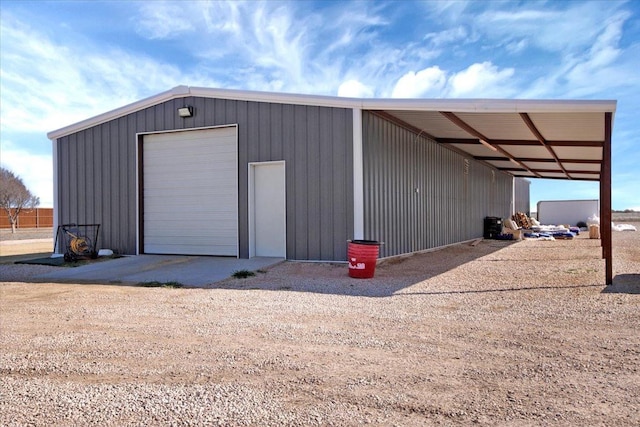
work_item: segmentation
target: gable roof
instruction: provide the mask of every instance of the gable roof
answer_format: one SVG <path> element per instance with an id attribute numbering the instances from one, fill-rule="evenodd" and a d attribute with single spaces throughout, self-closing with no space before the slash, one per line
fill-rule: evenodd
<path id="1" fill-rule="evenodd" d="M 607 138 L 606 114 L 611 113 L 611 122 L 616 109 L 616 100 L 540 100 L 496 99 L 388 99 L 350 98 L 179 86 L 170 90 L 71 125 L 48 133 L 48 137 L 53 140 L 173 99 L 188 97 L 197 97 L 359 109 L 375 112 L 420 134 L 426 135 L 438 142 L 517 177 L 600 181 L 603 166 L 605 142 Z"/>

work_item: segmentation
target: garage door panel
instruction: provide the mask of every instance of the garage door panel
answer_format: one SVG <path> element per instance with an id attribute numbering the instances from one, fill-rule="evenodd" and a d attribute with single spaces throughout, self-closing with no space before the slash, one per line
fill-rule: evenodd
<path id="1" fill-rule="evenodd" d="M 222 128 L 149 135 L 145 136 L 143 144 L 143 157 L 144 253 L 238 256 L 238 184 L 236 127 Z"/>
<path id="2" fill-rule="evenodd" d="M 235 153 L 221 153 L 217 154 L 213 153 L 208 153 L 210 159 L 198 157 L 191 157 L 174 153 L 174 154 L 169 151 L 165 153 L 157 153 L 163 155 L 155 156 L 149 156 L 145 155 L 145 161 L 150 160 L 154 162 L 152 167 L 150 167 L 148 172 L 152 173 L 156 172 L 165 173 L 167 168 L 174 168 L 177 162 L 179 162 L 183 168 L 202 166 L 210 165 L 212 159 L 219 163 L 229 162 L 235 159 Z M 166 156 L 172 156 L 171 158 L 167 158 Z"/>
<path id="3" fill-rule="evenodd" d="M 184 246 L 191 245 L 189 246 L 200 245 L 205 246 L 209 245 L 222 246 L 228 246 L 224 235 L 214 239 L 207 236 L 195 235 L 169 235 L 165 236 L 156 236 L 147 243 L 158 245 Z"/>
<path id="4" fill-rule="evenodd" d="M 157 200 L 150 200 L 148 207 L 153 207 L 155 203 L 158 206 L 164 206 L 168 205 L 173 206 L 184 206 L 184 203 L 188 203 L 193 202 L 194 199 L 199 197 L 203 193 L 195 189 L 191 189 L 188 191 L 176 191 L 172 189 L 168 189 L 164 191 L 159 190 L 155 191 L 151 191 L 149 197 L 153 196 L 159 199 L 163 198 L 167 201 Z M 225 207 L 224 204 L 229 204 L 236 201 L 234 195 L 226 194 L 220 194 L 217 200 L 223 206 L 213 207 L 209 208 L 215 211 Z M 196 205 L 188 208 L 193 209 L 198 209 L 200 205 Z M 199 209 L 203 209 L 205 208 L 203 207 Z"/>
<path id="5" fill-rule="evenodd" d="M 158 219 L 158 215 L 167 214 L 171 214 L 174 218 L 178 215 L 183 215 L 178 211 L 184 211 L 185 207 L 184 203 L 176 203 L 172 202 L 166 204 L 153 206 L 147 206 L 147 210 L 144 217 L 145 221 L 152 221 Z M 223 206 L 221 206 L 215 209 L 200 210 L 202 215 L 217 216 L 221 214 L 228 214 L 232 219 L 237 219 L 236 211 L 231 208 Z M 188 199 L 184 198 L 186 204 L 190 200 Z M 198 209 L 197 205 L 196 207 L 188 209 Z"/>
<path id="6" fill-rule="evenodd" d="M 222 234 L 226 234 L 226 230 L 221 229 L 224 227 L 231 227 L 230 233 L 236 233 L 235 226 L 237 219 L 232 213 L 222 213 L 218 215 L 213 215 L 201 216 L 195 219 L 185 217 L 184 220 L 176 221 L 176 216 L 168 212 L 158 214 L 159 219 L 148 220 L 146 226 L 148 231 L 158 231 L 162 232 L 162 228 L 172 227 L 178 230 L 188 230 L 192 228 L 204 231 L 217 231 L 213 237 Z M 176 225 L 176 222 L 182 222 L 182 224 Z"/>
<path id="7" fill-rule="evenodd" d="M 181 187 L 185 185 L 191 185 L 201 187 L 213 186 L 214 187 L 223 187 L 227 188 L 231 184 L 237 182 L 237 177 L 231 175 L 235 171 L 232 169 L 221 169 L 218 171 L 219 175 L 212 174 L 211 172 L 204 172 L 199 176 L 193 176 L 185 172 L 181 174 L 177 173 L 169 175 L 165 172 L 157 174 L 147 174 L 146 177 L 152 179 L 148 188 Z M 208 165 L 202 167 L 211 167 Z M 227 176 L 220 176 L 224 174 Z"/>
<path id="8" fill-rule="evenodd" d="M 177 229 L 169 229 L 165 227 L 163 228 L 155 228 L 153 236 L 149 238 L 147 243 L 154 243 L 165 242 L 169 244 L 181 244 L 187 241 L 193 242 L 198 241 L 202 243 L 203 245 L 209 243 L 223 243 L 226 245 L 234 245 L 236 234 L 230 230 L 223 233 L 216 233 L 216 237 L 211 237 L 208 233 L 212 229 L 188 228 L 179 230 Z M 182 239 L 179 241 L 175 240 L 178 238 Z"/>
<path id="9" fill-rule="evenodd" d="M 151 241 L 158 236 L 204 236 L 211 241 L 215 240 L 222 237 L 227 238 L 232 238 L 237 234 L 233 228 L 235 221 L 230 220 L 217 220 L 214 224 L 208 225 L 206 224 L 201 226 L 197 224 L 185 224 L 178 227 L 175 226 L 175 221 L 157 221 L 149 222 L 147 230 L 149 235 L 144 242 Z M 224 230 L 219 230 L 223 227 L 231 227 L 230 229 Z"/>
<path id="10" fill-rule="evenodd" d="M 234 251 L 235 246 L 223 245 L 218 246 L 209 244 L 205 246 L 201 245 L 167 245 L 169 244 L 155 245 L 149 244 L 148 247 L 145 243 L 145 248 L 147 248 L 147 253 L 152 254 L 179 255 L 200 255 L 204 256 L 211 255 L 211 252 L 224 254 Z"/>
<path id="11" fill-rule="evenodd" d="M 230 194 L 238 192 L 229 187 L 235 184 L 237 180 L 229 177 L 225 177 L 214 181 L 206 183 L 193 181 L 188 179 L 173 179 L 165 184 L 162 184 L 160 179 L 150 186 L 145 186 L 145 189 L 149 191 L 157 191 L 165 189 L 180 189 L 181 191 L 186 193 L 195 189 L 199 192 L 203 191 L 208 192 L 215 191 Z"/>

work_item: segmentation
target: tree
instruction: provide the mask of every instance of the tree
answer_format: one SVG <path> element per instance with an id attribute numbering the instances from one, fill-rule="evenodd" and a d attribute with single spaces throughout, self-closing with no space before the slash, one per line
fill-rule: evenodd
<path id="1" fill-rule="evenodd" d="M 21 211 L 32 209 L 39 205 L 39 198 L 33 195 L 24 184 L 21 178 L 9 170 L 0 166 L 0 207 L 5 210 L 12 228 L 12 233 L 15 233 L 18 218 Z"/>

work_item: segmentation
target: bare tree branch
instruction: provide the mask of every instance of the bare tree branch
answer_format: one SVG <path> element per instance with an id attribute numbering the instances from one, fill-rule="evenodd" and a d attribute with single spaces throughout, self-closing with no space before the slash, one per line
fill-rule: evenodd
<path id="1" fill-rule="evenodd" d="M 12 228 L 12 233 L 15 233 L 19 214 L 24 210 L 32 209 L 39 205 L 39 198 L 32 194 L 25 186 L 21 178 L 9 170 L 4 168 L 0 167 L 0 208 L 4 209 L 7 215 Z"/>

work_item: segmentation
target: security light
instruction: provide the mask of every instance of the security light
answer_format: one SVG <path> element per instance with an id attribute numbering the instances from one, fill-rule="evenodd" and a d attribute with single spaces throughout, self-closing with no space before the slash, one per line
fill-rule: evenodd
<path id="1" fill-rule="evenodd" d="M 185 106 L 185 107 L 178 108 L 178 115 L 183 118 L 192 117 L 193 115 L 193 107 L 189 106 Z"/>

